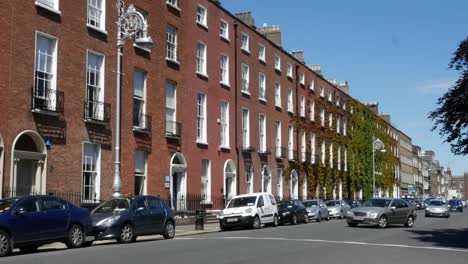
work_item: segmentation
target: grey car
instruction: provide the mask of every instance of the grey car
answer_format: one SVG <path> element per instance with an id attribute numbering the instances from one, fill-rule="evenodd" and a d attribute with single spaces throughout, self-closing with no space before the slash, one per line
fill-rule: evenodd
<path id="1" fill-rule="evenodd" d="M 440 216 L 448 218 L 450 217 L 450 208 L 446 202 L 442 200 L 438 199 L 432 199 L 434 200 L 430 200 L 425 210 L 425 215 L 426 217 L 433 216 Z"/>
<path id="2" fill-rule="evenodd" d="M 359 224 L 375 225 L 381 228 L 385 228 L 389 225 L 398 224 L 402 224 L 408 227 L 412 227 L 417 216 L 415 207 L 409 205 L 408 203 L 401 199 L 381 198 L 372 198 L 364 203 L 363 206 L 355 208 L 349 211 L 346 217 L 348 225 L 352 227 L 356 227 Z"/>
<path id="3" fill-rule="evenodd" d="M 330 218 L 328 210 L 328 208 L 323 200 L 317 199 L 313 199 L 315 200 L 308 200 L 303 202 L 303 203 L 307 210 L 308 214 L 309 220 L 316 220 L 316 221 L 321 223 L 322 219 L 326 219 L 328 221 Z"/>
<path id="4" fill-rule="evenodd" d="M 345 218 L 345 217 L 347 213 L 351 208 L 350 205 L 343 200 L 330 200 L 326 202 L 326 206 L 328 207 L 329 215 L 332 218 L 337 218 L 341 219 Z"/>

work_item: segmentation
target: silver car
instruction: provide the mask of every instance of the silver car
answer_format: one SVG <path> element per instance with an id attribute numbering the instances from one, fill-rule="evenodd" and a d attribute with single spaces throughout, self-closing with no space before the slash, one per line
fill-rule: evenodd
<path id="1" fill-rule="evenodd" d="M 328 207 L 329 215 L 332 218 L 337 218 L 342 219 L 346 216 L 347 212 L 351 209 L 350 205 L 348 204 L 343 200 L 330 200 L 326 202 L 326 206 Z"/>
<path id="2" fill-rule="evenodd" d="M 438 199 L 434 199 L 430 201 L 429 202 L 429 203 L 425 210 L 425 215 L 426 217 L 433 216 L 442 216 L 448 218 L 450 217 L 450 208 L 448 204 L 443 200 Z"/>
<path id="3" fill-rule="evenodd" d="M 303 202 L 304 206 L 305 206 L 308 213 L 309 220 L 316 220 L 316 221 L 321 223 L 322 219 L 326 219 L 328 221 L 330 218 L 327 206 L 326 206 L 325 202 L 319 199 L 314 199 L 316 200 L 308 200 Z"/>
<path id="4" fill-rule="evenodd" d="M 366 224 L 379 226 L 381 228 L 385 228 L 389 225 L 396 224 L 403 224 L 408 227 L 412 227 L 417 216 L 415 207 L 411 206 L 405 201 L 401 199 L 381 198 L 372 198 L 364 203 L 363 206 L 355 208 L 349 211 L 346 217 L 348 225 L 355 228 L 359 224 Z"/>

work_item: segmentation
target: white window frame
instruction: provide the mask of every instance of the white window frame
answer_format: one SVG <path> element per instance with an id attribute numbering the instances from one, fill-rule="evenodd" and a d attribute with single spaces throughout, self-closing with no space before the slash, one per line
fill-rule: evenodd
<path id="1" fill-rule="evenodd" d="M 202 26 L 206 28 L 208 28 L 207 19 L 208 11 L 206 7 L 200 4 L 197 4 L 196 17 L 196 23 L 197 23 Z M 203 14 L 198 12 L 203 9 L 204 13 Z M 200 10 L 199 9 L 200 7 Z"/>
<path id="2" fill-rule="evenodd" d="M 316 137 L 315 133 L 311 133 L 311 163 L 314 164 L 316 163 L 315 157 L 316 149 Z"/>
<path id="3" fill-rule="evenodd" d="M 147 37 L 147 21 L 148 13 L 144 10 L 137 8 L 136 7 L 136 11 L 140 13 L 144 19 L 144 28 L 139 30 L 134 36 L 134 39 Z M 146 52 L 151 52 L 151 50 L 150 49 L 139 45 L 135 42 L 133 42 L 133 46 L 142 50 Z"/>
<path id="4" fill-rule="evenodd" d="M 308 188 L 307 174 L 304 173 L 303 176 L 302 194 L 302 200 L 307 200 Z"/>
<path id="5" fill-rule="evenodd" d="M 345 172 L 348 171 L 347 166 L 347 149 L 345 146 L 344 155 L 344 170 Z"/>
<path id="6" fill-rule="evenodd" d="M 336 124 L 336 131 L 339 135 L 340 134 L 341 122 L 341 118 L 339 117 L 337 117 Z"/>
<path id="7" fill-rule="evenodd" d="M 274 69 L 281 72 L 281 57 L 277 55 L 274 55 Z"/>
<path id="8" fill-rule="evenodd" d="M 220 19 L 220 37 L 228 41 L 229 41 L 229 24 L 226 20 L 222 19 Z"/>
<path id="9" fill-rule="evenodd" d="M 176 124 L 177 120 L 177 83 L 171 80 L 166 80 L 166 117 L 165 115 L 166 121 L 166 133 L 169 133 L 176 136 L 177 130 Z M 173 106 L 168 104 L 170 101 L 168 97 L 168 90 L 169 88 L 173 88 L 174 92 L 173 91 L 174 96 L 173 100 L 174 104 Z M 168 112 L 170 112 L 172 116 L 170 120 L 168 120 Z M 173 123 L 167 123 L 169 122 L 167 121 L 171 122 Z"/>
<path id="10" fill-rule="evenodd" d="M 329 160 L 330 168 L 332 168 L 332 170 L 334 165 L 333 164 L 333 144 L 331 141 L 330 145 L 329 154 L 330 156 Z"/>
<path id="11" fill-rule="evenodd" d="M 139 110 L 138 117 L 138 125 L 135 125 L 135 119 L 133 122 L 134 127 L 137 128 L 146 128 L 147 124 L 146 125 L 147 121 L 145 118 L 146 110 L 146 87 L 147 77 L 146 79 L 147 74 L 146 71 L 139 69 L 136 68 L 134 71 L 134 92 L 133 96 L 134 104 L 135 104 L 136 99 L 137 100 L 141 102 L 141 109 Z M 137 73 L 142 74 L 143 78 L 143 82 L 142 83 L 143 85 L 142 90 L 143 94 L 144 95 L 140 96 L 135 95 L 136 87 L 136 79 Z M 135 113 L 133 113 L 133 118 L 135 118 Z M 135 111 L 135 106 L 134 106 L 133 111 Z"/>
<path id="12" fill-rule="evenodd" d="M 337 166 L 338 166 L 337 168 L 340 172 L 341 170 L 341 147 L 339 144 L 337 151 Z"/>
<path id="13" fill-rule="evenodd" d="M 331 111 L 329 114 L 329 128 L 332 129 L 333 123 L 333 114 Z"/>
<path id="14" fill-rule="evenodd" d="M 267 141 L 266 137 L 267 133 L 266 119 L 266 115 L 262 113 L 260 113 L 259 116 L 259 153 L 265 153 L 267 150 Z"/>
<path id="15" fill-rule="evenodd" d="M 330 90 L 328 93 L 328 102 L 332 102 L 332 93 Z"/>
<path id="16" fill-rule="evenodd" d="M 250 69 L 249 65 L 242 63 L 241 68 L 241 92 L 246 94 L 249 95 L 250 95 L 250 88 L 249 86 L 250 82 L 249 78 L 250 80 L 249 74 L 250 76 Z"/>
<path id="17" fill-rule="evenodd" d="M 249 109 L 245 108 L 242 108 L 242 145 L 244 150 L 250 148 L 250 113 Z"/>
<path id="18" fill-rule="evenodd" d="M 178 59 L 178 55 L 177 48 L 178 50 L 177 32 L 177 28 L 171 25 L 167 25 L 166 40 L 166 60 L 177 63 L 178 64 L 179 63 Z"/>
<path id="19" fill-rule="evenodd" d="M 305 76 L 304 72 L 301 72 L 300 75 L 300 83 L 301 85 L 305 85 Z"/>
<path id="20" fill-rule="evenodd" d="M 134 175 L 135 177 L 135 183 L 138 176 L 139 177 L 143 177 L 143 180 L 142 189 L 139 194 L 135 193 L 133 194 L 138 195 L 146 195 L 147 193 L 147 154 L 145 151 L 137 150 L 136 149 L 135 156 L 135 171 Z M 143 155 L 144 161 L 144 166 L 143 173 L 138 172 L 137 173 L 136 168 L 138 153 L 140 153 Z"/>
<path id="21" fill-rule="evenodd" d="M 197 113 L 196 111 L 197 117 L 197 141 L 195 141 L 199 144 L 208 144 L 207 141 L 207 118 L 206 113 L 207 105 L 207 98 L 206 94 L 202 93 L 197 93 Z"/>
<path id="22" fill-rule="evenodd" d="M 259 75 L 259 100 L 261 100 L 265 102 L 267 101 L 266 98 L 266 76 L 265 74 L 260 72 Z"/>
<path id="23" fill-rule="evenodd" d="M 315 80 L 313 79 L 311 79 L 309 88 L 311 91 L 315 91 Z"/>
<path id="24" fill-rule="evenodd" d="M 196 69 L 196 73 L 203 76 L 208 77 L 207 72 L 207 45 L 203 42 L 199 41 L 197 42 L 196 55 L 196 61 L 197 65 Z M 202 46 L 203 48 L 203 55 L 202 52 Z"/>
<path id="25" fill-rule="evenodd" d="M 241 44 L 241 49 L 246 52 L 249 53 L 250 53 L 250 38 L 248 34 L 244 32 L 241 32 L 241 38 L 240 36 Z"/>
<path id="26" fill-rule="evenodd" d="M 180 10 L 179 6 L 178 5 L 178 0 L 166 0 L 166 4 L 178 10 Z"/>
<path id="27" fill-rule="evenodd" d="M 254 178 L 253 168 L 252 164 L 247 164 L 245 169 L 246 173 L 246 193 L 253 193 L 254 187 L 254 181 L 253 176 Z"/>
<path id="28" fill-rule="evenodd" d="M 301 161 L 304 162 L 306 161 L 306 133 L 304 129 L 302 129 L 301 132 Z"/>
<path id="29" fill-rule="evenodd" d="M 258 50 L 259 52 L 258 56 L 259 56 L 258 58 L 261 62 L 266 63 L 266 48 L 263 44 L 259 43 L 258 46 Z"/>
<path id="30" fill-rule="evenodd" d="M 281 121 L 276 121 L 275 124 L 276 135 L 275 148 L 276 157 L 279 158 L 281 158 L 282 154 L 282 136 L 281 125 Z"/>
<path id="31" fill-rule="evenodd" d="M 289 124 L 288 129 L 288 159 L 290 160 L 294 160 L 294 130 L 291 124 L 290 126 Z"/>
<path id="32" fill-rule="evenodd" d="M 347 122 L 345 119 L 343 122 L 343 135 L 346 136 L 347 136 Z"/>
<path id="33" fill-rule="evenodd" d="M 207 204 L 211 203 L 211 160 L 206 159 L 202 159 L 201 172 L 200 171 L 201 179 L 201 193 L 202 199 L 201 203 L 203 204 Z M 205 191 L 203 187 L 207 188 L 205 189 Z"/>
<path id="34" fill-rule="evenodd" d="M 320 95 L 323 99 L 325 96 L 325 90 L 323 86 L 320 86 Z"/>
<path id="35" fill-rule="evenodd" d="M 38 98 L 42 98 L 48 102 L 48 108 L 51 110 L 55 110 L 57 105 L 57 97 L 56 93 L 57 89 L 57 61 L 58 39 L 55 37 L 39 31 L 36 31 L 35 37 L 34 70 L 34 96 Z M 51 54 L 42 52 L 38 50 L 38 37 L 44 38 L 48 40 L 53 42 Z M 48 65 L 41 65 L 43 62 L 38 58 L 46 57 L 45 59 L 46 63 L 49 58 L 51 59 L 50 72 L 47 71 Z M 43 81 L 44 83 L 49 82 L 50 87 L 48 89 L 46 84 L 40 94 L 38 82 Z M 42 77 L 38 77 L 37 74 L 39 71 L 45 75 L 51 75 L 49 80 L 46 76 Z M 52 91 L 45 91 L 49 89 Z"/>
<path id="36" fill-rule="evenodd" d="M 35 3 L 35 5 L 50 11 L 59 15 L 61 15 L 61 11 L 59 9 L 59 0 L 36 0 Z"/>
<path id="37" fill-rule="evenodd" d="M 288 91 L 288 104 L 287 109 L 288 107 L 288 112 L 293 113 L 294 113 L 293 96 L 293 92 L 291 88 L 289 88 Z"/>
<path id="38" fill-rule="evenodd" d="M 287 77 L 292 78 L 293 78 L 293 69 L 292 65 L 288 63 L 287 66 Z"/>
<path id="39" fill-rule="evenodd" d="M 305 117 L 305 96 L 301 96 L 300 99 L 300 115 L 301 117 Z"/>
<path id="40" fill-rule="evenodd" d="M 105 57 L 104 55 L 88 49 L 87 51 L 86 66 L 86 80 L 85 97 L 88 101 L 88 85 L 93 86 L 97 91 L 93 91 L 97 93 L 97 99 L 95 98 L 93 102 L 99 102 L 96 111 L 98 112 L 93 114 L 93 118 L 96 118 L 100 120 L 104 120 L 105 116 L 104 102 L 105 88 Z M 95 68 L 90 69 L 89 59 L 90 55 L 95 56 L 101 59 L 101 64 L 99 69 Z M 89 70 L 97 71 L 99 72 L 99 76 L 98 85 L 90 83 L 89 74 Z"/>
<path id="41" fill-rule="evenodd" d="M 229 71 L 229 56 L 225 55 L 226 54 L 221 54 L 220 60 L 220 64 L 221 78 L 220 83 L 226 86 L 229 86 L 230 84 Z"/>
<path id="42" fill-rule="evenodd" d="M 106 27 L 106 0 L 88 0 L 87 9 L 87 25 L 88 27 L 96 30 L 101 32 L 105 34 L 107 34 Z M 95 18 L 90 14 L 94 12 L 96 12 L 98 17 L 99 22 L 92 19 L 93 18 Z M 96 22 L 99 24 L 97 26 L 92 24 L 94 20 Z M 97 4 L 100 3 L 100 6 L 94 5 Z"/>
<path id="43" fill-rule="evenodd" d="M 325 166 L 326 158 L 326 145 L 325 140 L 323 140 L 321 146 L 321 160 L 322 166 Z"/>
<path id="44" fill-rule="evenodd" d="M 81 196 L 82 202 L 88 201 L 93 202 L 93 200 L 100 200 L 100 192 L 101 170 L 101 144 L 96 144 L 89 142 L 82 142 L 82 165 L 81 188 Z M 85 173 L 94 173 L 94 183 L 91 185 L 88 184 L 88 187 L 94 187 L 95 197 L 90 197 L 91 199 L 85 199 L 84 188 L 85 188 L 84 183 L 84 177 Z M 97 153 L 96 160 L 92 160 L 93 157 L 89 156 L 85 156 L 85 149 L 87 145 L 97 148 L 96 155 Z M 82 166 L 85 164 L 89 164 L 88 162 L 91 157 L 91 166 L 95 168 L 87 171 L 86 166 Z"/>
<path id="45" fill-rule="evenodd" d="M 315 103 L 312 98 L 309 104 L 309 109 L 310 119 L 311 121 L 315 121 Z"/>
<path id="46" fill-rule="evenodd" d="M 321 126 L 324 127 L 325 125 L 325 110 L 326 109 L 322 108 L 320 114 L 320 118 Z"/>
<path id="47" fill-rule="evenodd" d="M 275 82 L 274 87 L 275 85 L 275 106 L 279 108 L 282 108 L 281 97 L 281 84 L 279 82 Z"/>
<path id="48" fill-rule="evenodd" d="M 230 149 L 229 126 L 229 102 L 225 101 L 221 101 L 220 106 L 220 127 L 221 139 L 220 137 L 221 148 L 228 149 Z"/>

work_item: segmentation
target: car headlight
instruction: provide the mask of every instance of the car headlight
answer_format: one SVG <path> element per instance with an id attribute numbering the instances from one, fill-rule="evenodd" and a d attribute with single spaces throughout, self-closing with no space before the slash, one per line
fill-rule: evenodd
<path id="1" fill-rule="evenodd" d="M 245 211 L 246 214 L 248 214 L 252 213 L 252 208 L 247 208 Z"/>
<path id="2" fill-rule="evenodd" d="M 97 223 L 97 226 L 107 226 L 107 227 L 111 226 L 117 221 L 120 219 L 120 215 L 115 215 L 117 216 L 113 216 L 102 220 Z"/>
<path id="3" fill-rule="evenodd" d="M 368 213 L 368 216 L 371 218 L 377 218 L 378 214 L 379 213 L 375 212 L 373 213 Z"/>
<path id="4" fill-rule="evenodd" d="M 347 216 L 352 217 L 354 216 L 354 213 L 352 211 L 348 211 L 347 214 Z"/>
<path id="5" fill-rule="evenodd" d="M 224 212 L 222 211 L 220 211 L 219 215 L 220 217 L 224 215 Z"/>
<path id="6" fill-rule="evenodd" d="M 308 209 L 306 209 L 307 214 L 308 213 L 311 213 L 312 211 Z"/>

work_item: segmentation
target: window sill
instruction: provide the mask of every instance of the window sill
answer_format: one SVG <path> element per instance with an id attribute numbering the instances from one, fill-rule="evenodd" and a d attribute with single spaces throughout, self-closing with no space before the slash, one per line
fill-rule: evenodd
<path id="1" fill-rule="evenodd" d="M 147 128 L 135 126 L 133 126 L 133 131 L 136 132 L 145 133 L 149 134 L 151 131 Z"/>
<path id="2" fill-rule="evenodd" d="M 180 65 L 180 62 L 176 60 L 166 57 L 166 61 L 173 64 Z"/>
<path id="3" fill-rule="evenodd" d="M 200 140 L 196 140 L 196 144 L 201 145 L 208 146 L 208 142 Z"/>
<path id="4" fill-rule="evenodd" d="M 293 79 L 293 76 L 291 75 L 287 75 L 287 78 L 291 80 Z"/>
<path id="5" fill-rule="evenodd" d="M 240 92 L 243 94 L 249 96 L 251 96 L 250 92 L 244 90 Z"/>
<path id="6" fill-rule="evenodd" d="M 88 23 L 87 26 L 89 28 L 93 30 L 103 34 L 106 35 L 109 33 L 105 30 L 94 26 Z"/>
<path id="7" fill-rule="evenodd" d="M 250 50 L 246 49 L 241 47 L 241 50 L 246 53 L 250 55 Z"/>
<path id="8" fill-rule="evenodd" d="M 274 67 L 275 71 L 279 72 L 280 73 L 281 73 L 281 69 L 275 67 L 275 69 Z"/>
<path id="9" fill-rule="evenodd" d="M 204 24 L 197 21 L 196 22 L 197 24 L 207 30 L 208 30 L 208 26 Z"/>
<path id="10" fill-rule="evenodd" d="M 268 103 L 267 102 L 266 98 L 260 98 L 262 97 L 258 98 L 258 100 L 264 103 Z"/>
<path id="11" fill-rule="evenodd" d="M 224 40 L 225 41 L 230 42 L 230 39 L 222 35 L 220 35 L 220 38 Z"/>
<path id="12" fill-rule="evenodd" d="M 208 75 L 204 73 L 198 72 L 196 72 L 196 74 L 204 78 L 208 79 Z"/>
<path id="13" fill-rule="evenodd" d="M 229 150 L 230 152 L 231 148 L 228 146 L 220 146 L 219 148 L 222 150 Z"/>
<path id="14" fill-rule="evenodd" d="M 152 51 L 150 49 L 146 48 L 145 48 L 134 43 L 133 42 L 133 47 L 137 48 L 143 51 L 150 53 Z"/>
<path id="15" fill-rule="evenodd" d="M 280 105 L 275 104 L 275 107 L 278 108 L 282 109 L 282 106 Z"/>
<path id="16" fill-rule="evenodd" d="M 229 83 L 226 83 L 221 81 L 220 83 L 222 86 L 230 88 L 231 87 Z"/>
<path id="17" fill-rule="evenodd" d="M 35 2 L 36 7 L 37 6 L 40 7 L 49 11 L 58 15 L 61 15 L 61 11 L 52 7 L 49 6 L 42 3 L 37 0 Z"/>
<path id="18" fill-rule="evenodd" d="M 166 2 L 166 5 L 179 11 L 181 11 L 181 10 L 178 6 L 174 5 L 169 2 Z"/>
<path id="19" fill-rule="evenodd" d="M 259 58 L 259 61 L 264 64 L 266 64 L 266 60 L 262 58 Z"/>

